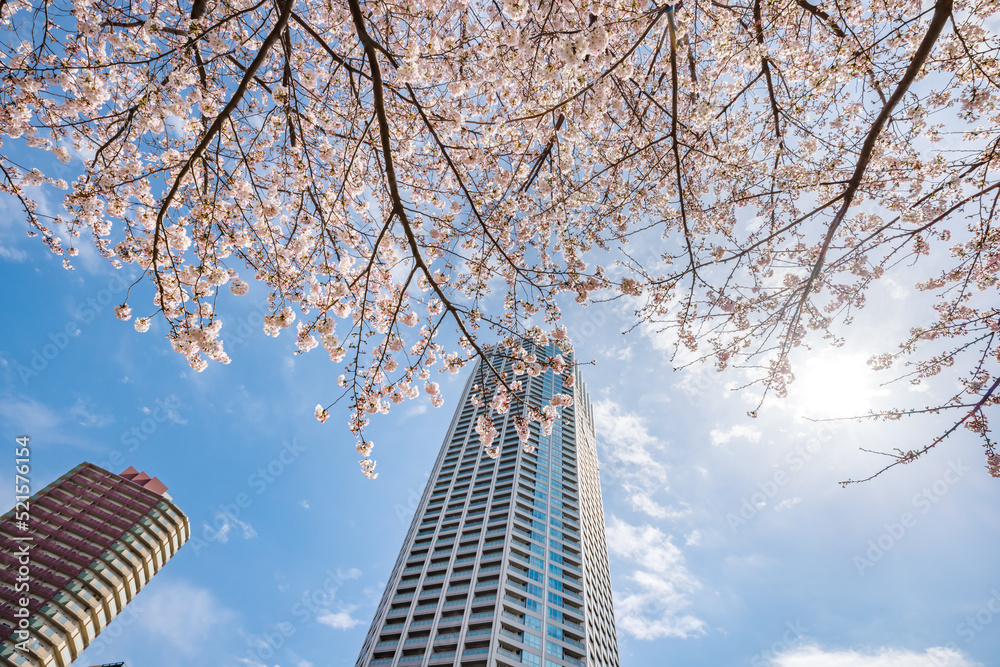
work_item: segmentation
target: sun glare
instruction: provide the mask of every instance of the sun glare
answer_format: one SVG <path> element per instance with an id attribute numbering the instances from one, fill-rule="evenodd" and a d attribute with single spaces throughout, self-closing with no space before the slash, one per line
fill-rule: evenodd
<path id="1" fill-rule="evenodd" d="M 814 418 L 846 417 L 865 414 L 871 409 L 883 406 L 882 398 L 890 392 L 878 384 L 885 380 L 869 367 L 863 355 L 828 350 L 823 353 L 815 353 L 793 368 L 796 378 L 788 388 L 788 400 L 803 417 Z"/>

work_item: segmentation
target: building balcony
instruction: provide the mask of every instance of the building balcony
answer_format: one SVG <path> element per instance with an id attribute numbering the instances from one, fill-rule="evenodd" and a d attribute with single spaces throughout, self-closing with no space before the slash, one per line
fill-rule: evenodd
<path id="1" fill-rule="evenodd" d="M 417 637 L 409 638 L 404 641 L 404 645 L 413 645 L 426 644 L 430 638 L 426 636 L 421 637 Z"/>
<path id="2" fill-rule="evenodd" d="M 451 663 L 458 653 L 455 651 L 445 651 L 447 652 L 433 653 L 430 655 L 430 664 L 442 664 Z"/>

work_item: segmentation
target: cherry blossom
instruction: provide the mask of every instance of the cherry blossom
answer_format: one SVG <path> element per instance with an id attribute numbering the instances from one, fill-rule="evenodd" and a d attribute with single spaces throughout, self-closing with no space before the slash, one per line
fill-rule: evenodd
<path id="1" fill-rule="evenodd" d="M 316 418 L 320 423 L 324 423 L 328 419 L 330 415 L 327 409 L 323 408 L 321 405 L 317 405 L 314 413 Z"/>
<path id="2" fill-rule="evenodd" d="M 146 279 L 115 312 L 145 332 L 158 319 L 172 348 L 195 370 L 230 361 L 223 344 L 239 300 L 267 308 L 262 330 L 279 337 L 294 325 L 295 353 L 327 355 L 342 375 L 329 407 L 344 399 L 364 474 L 376 476 L 365 429 L 371 416 L 420 397 L 420 380 L 432 405 L 444 404 L 434 373 L 460 373 L 496 342 L 512 352 L 513 377 L 495 372 L 481 401 L 552 428 L 557 406 L 520 405 L 512 382 L 553 372 L 570 389 L 574 380 L 562 308 L 619 299 L 643 322 L 673 338 L 676 360 L 761 369 L 751 384 L 761 396 L 784 394 L 793 377 L 792 352 L 804 344 L 842 343 L 855 312 L 909 262 L 926 268 L 917 285 L 936 302 L 909 339 L 888 342 L 872 364 L 922 383 L 952 372 L 959 388 L 943 404 L 873 415 L 878 418 L 947 410 L 994 455 L 986 412 L 998 404 L 1000 230 L 995 223 L 1000 133 L 1000 43 L 987 27 L 996 3 L 943 0 L 687 2 L 667 5 L 606 0 L 584 2 L 315 0 L 206 0 L 168 5 L 104 0 L 55 0 L 42 13 L 20 0 L 2 3 L 0 53 L 0 188 L 23 207 L 25 227 L 70 269 L 85 242 L 110 264 Z M 564 344 L 566 352 L 545 359 L 520 344 Z M 39 205 L 39 192 L 62 198 L 62 211 Z M 904 463 L 937 445 L 939 438 L 896 459 Z"/>

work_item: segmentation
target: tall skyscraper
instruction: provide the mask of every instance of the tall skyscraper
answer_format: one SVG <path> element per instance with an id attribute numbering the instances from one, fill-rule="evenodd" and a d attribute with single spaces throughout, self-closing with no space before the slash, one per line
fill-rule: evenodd
<path id="1" fill-rule="evenodd" d="M 89 463 L 82 463 L 0 518 L 0 663 L 5 666 L 66 667 L 80 654 L 190 537 L 190 522 L 166 493 L 166 487 L 158 480 L 130 467 L 119 476 Z"/>
<path id="2" fill-rule="evenodd" d="M 533 421 L 527 447 L 521 447 L 514 419 L 523 412 L 516 401 L 506 414 L 493 413 L 492 423 L 499 434 L 492 445 L 501 447 L 499 458 L 489 459 L 475 429 L 479 416 L 490 412 L 475 396 L 491 397 L 496 383 L 481 361 L 466 386 L 357 662 L 356 667 L 450 665 L 467 666 L 618 667 L 619 663 L 591 404 L 579 372 L 572 372 L 573 383 L 551 371 L 520 375 L 520 400 L 545 407 L 560 392 L 574 396 L 573 404 L 562 408 L 549 436 Z M 509 378 L 512 367 L 532 367 L 531 359 L 513 359 L 510 350 L 496 349 L 489 355 L 491 365 Z M 540 361 L 560 352 L 553 344 L 531 350 Z"/>

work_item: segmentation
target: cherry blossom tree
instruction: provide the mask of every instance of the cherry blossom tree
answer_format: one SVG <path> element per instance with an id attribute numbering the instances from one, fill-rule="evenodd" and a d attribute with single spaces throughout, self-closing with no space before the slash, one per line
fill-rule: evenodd
<path id="1" fill-rule="evenodd" d="M 537 356 L 523 341 L 569 346 L 559 311 L 569 301 L 618 298 L 634 305 L 637 319 L 674 333 L 679 348 L 716 364 L 756 367 L 762 395 L 782 395 L 793 377 L 789 354 L 811 340 L 838 343 L 869 291 L 901 264 L 918 261 L 928 269 L 918 288 L 935 294 L 936 313 L 872 365 L 904 365 L 915 382 L 957 365 L 964 374 L 952 398 L 925 411 L 953 411 L 955 424 L 982 435 L 990 474 L 1000 474 L 985 412 L 997 403 L 1000 318 L 996 298 L 1000 241 L 993 217 L 1000 190 L 996 153 L 1000 135 L 1000 41 L 989 31 L 997 3 L 907 0 L 689 0 L 673 5 L 617 0 L 199 0 L 184 2 L 102 0 L 0 0 L 0 116 L 2 188 L 23 204 L 29 230 L 71 267 L 83 234 L 114 267 L 133 264 L 152 288 L 152 302 L 131 297 L 115 312 L 144 332 L 155 317 L 168 323 L 170 344 L 198 371 L 212 361 L 226 363 L 223 289 L 246 296 L 252 282 L 266 288 L 270 311 L 263 328 L 272 336 L 295 325 L 299 353 L 321 346 L 338 366 L 365 475 L 376 475 L 364 429 L 371 415 L 423 393 L 441 404 L 432 370 L 457 372 L 499 340 L 514 358 L 514 375 L 495 370 L 481 397 L 491 411 L 516 410 L 523 435 L 532 420 L 549 429 L 557 407 L 520 404 L 517 372 L 572 374 L 562 354 Z M 37 192 L 65 189 L 63 214 L 43 215 Z M 940 437 L 919 449 L 894 452 L 892 464 L 909 462 L 940 442 Z M 493 456 L 488 417 L 478 431 Z M 891 410 L 872 416 L 891 419 L 917 411 Z M 459 345 L 440 344 L 455 329 Z"/>

